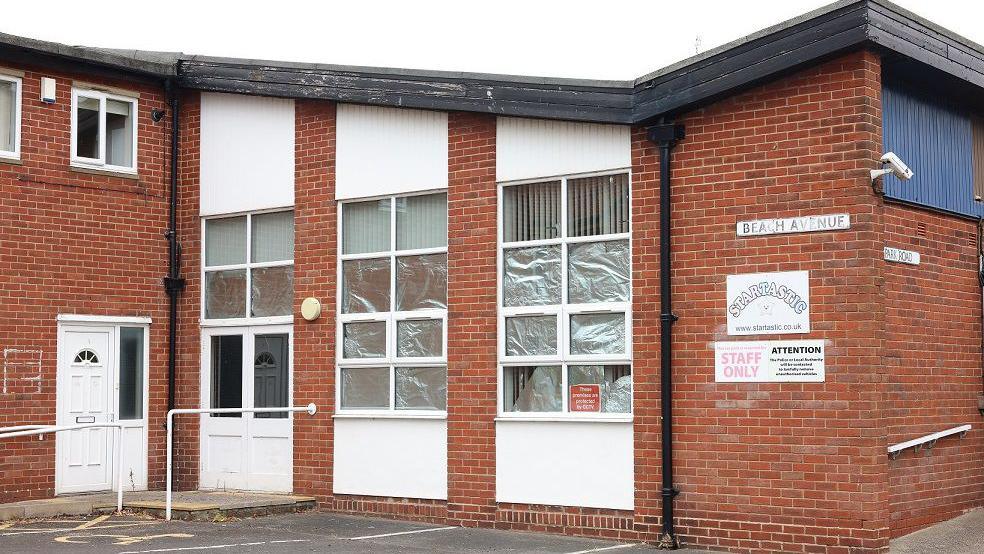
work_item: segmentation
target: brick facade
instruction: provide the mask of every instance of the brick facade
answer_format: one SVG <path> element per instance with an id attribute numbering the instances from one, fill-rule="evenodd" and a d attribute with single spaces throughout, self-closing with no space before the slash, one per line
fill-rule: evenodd
<path id="1" fill-rule="evenodd" d="M 862 50 L 803 70 L 678 117 L 688 136 L 674 149 L 672 162 L 674 327 L 674 436 L 677 530 L 686 544 L 731 551 L 879 552 L 896 536 L 984 504 L 984 434 L 976 427 L 965 440 L 947 439 L 934 448 L 888 460 L 886 446 L 960 423 L 979 423 L 976 405 L 981 387 L 981 291 L 977 279 L 977 223 L 887 202 L 872 188 L 868 172 L 882 153 L 879 55 Z M 655 541 L 660 531 L 659 154 L 641 126 L 631 130 L 635 510 L 496 503 L 497 295 L 496 118 L 490 114 L 449 113 L 448 220 L 448 501 L 332 494 L 336 288 L 335 104 L 301 99 L 295 102 L 295 217 L 294 314 L 307 296 L 322 301 L 322 317 L 310 323 L 294 315 L 293 404 L 317 403 L 319 414 L 294 419 L 294 491 L 315 496 L 323 508 L 444 523 Z M 0 335 L 3 348 L 43 350 L 41 393 L 32 382 L 14 380 L 0 399 L 0 425 L 54 420 L 56 313 L 151 315 L 149 485 L 163 488 L 166 390 L 167 298 L 159 281 L 166 271 L 168 120 L 152 123 L 149 109 L 165 105 L 160 84 L 105 83 L 140 92 L 138 181 L 68 170 L 70 74 L 59 74 L 59 101 L 50 107 L 37 101 L 39 72 L 26 67 L 22 164 L 0 163 Z M 715 384 L 713 342 L 728 339 L 724 317 L 726 275 L 785 270 L 810 270 L 812 339 L 827 340 L 825 383 Z M 189 90 L 181 96 L 179 218 L 183 278 L 178 329 L 177 406 L 196 407 L 200 404 L 200 94 Z M 54 441 L 19 438 L 4 445 L 0 459 L 0 501 L 53 495 Z M 850 213 L 850 230 L 737 239 L 735 221 L 829 213 Z M 197 489 L 200 459 L 198 425 L 192 415 L 177 420 L 175 469 L 179 488 Z M 923 265 L 887 264 L 881 257 L 883 245 L 919 250 Z"/>

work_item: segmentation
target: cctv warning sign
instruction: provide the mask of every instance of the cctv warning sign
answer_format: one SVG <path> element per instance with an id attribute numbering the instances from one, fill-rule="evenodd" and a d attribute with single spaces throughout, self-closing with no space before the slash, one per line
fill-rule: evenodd
<path id="1" fill-rule="evenodd" d="M 575 412 L 601 412 L 601 388 L 600 384 L 581 384 L 570 386 L 570 411 Z"/>

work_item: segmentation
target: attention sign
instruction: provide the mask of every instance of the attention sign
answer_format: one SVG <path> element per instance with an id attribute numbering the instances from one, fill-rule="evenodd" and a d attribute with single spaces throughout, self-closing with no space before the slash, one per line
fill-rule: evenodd
<path id="1" fill-rule="evenodd" d="M 715 343 L 715 382 L 824 382 L 825 378 L 824 354 L 825 345 L 823 340 L 795 340 L 793 341 L 766 341 L 720 342 Z"/>
<path id="2" fill-rule="evenodd" d="M 601 412 L 601 388 L 600 384 L 580 384 L 570 386 L 570 411 L 575 412 Z"/>

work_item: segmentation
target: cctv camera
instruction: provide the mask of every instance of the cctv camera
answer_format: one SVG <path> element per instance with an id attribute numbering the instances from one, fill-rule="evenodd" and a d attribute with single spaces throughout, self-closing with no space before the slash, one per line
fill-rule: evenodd
<path id="1" fill-rule="evenodd" d="M 888 152 L 882 156 L 880 160 L 882 164 L 889 167 L 878 170 L 871 170 L 871 179 L 874 180 L 884 175 L 892 174 L 901 180 L 907 180 L 911 179 L 914 173 L 911 169 L 907 167 L 898 156 L 892 152 Z"/>
<path id="2" fill-rule="evenodd" d="M 151 117 L 154 122 L 159 122 L 165 117 L 166 113 L 163 109 L 153 109 L 151 112 Z"/>

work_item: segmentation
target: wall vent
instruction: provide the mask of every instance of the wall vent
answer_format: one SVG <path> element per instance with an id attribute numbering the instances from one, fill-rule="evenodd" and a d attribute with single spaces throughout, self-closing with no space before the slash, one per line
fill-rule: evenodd
<path id="1" fill-rule="evenodd" d="M 920 222 L 918 223 L 917 224 L 916 231 L 916 235 L 920 237 L 926 237 L 927 228 L 925 223 L 921 222 Z"/>

